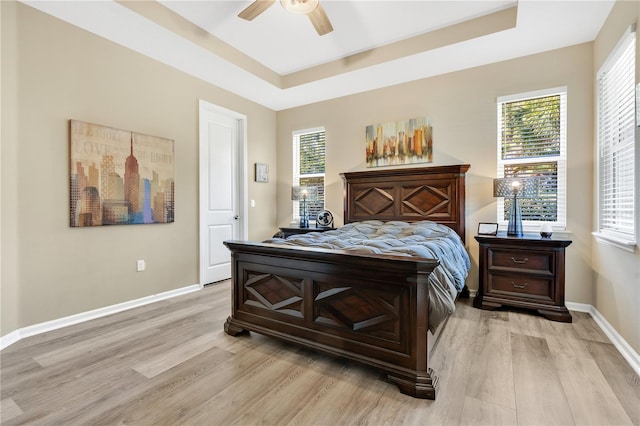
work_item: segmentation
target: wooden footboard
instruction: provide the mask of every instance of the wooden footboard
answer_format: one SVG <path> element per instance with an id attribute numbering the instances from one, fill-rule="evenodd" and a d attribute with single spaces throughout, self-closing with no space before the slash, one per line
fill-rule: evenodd
<path id="1" fill-rule="evenodd" d="M 225 323 L 225 332 L 234 336 L 247 331 L 252 331 L 271 336 L 336 356 L 349 359 L 384 370 L 391 381 L 397 384 L 401 392 L 419 398 L 434 399 L 436 380 L 428 366 L 428 276 L 438 264 L 438 260 L 422 260 L 386 255 L 364 255 L 341 251 L 281 246 L 273 244 L 227 241 L 226 245 L 232 253 L 232 314 Z"/>

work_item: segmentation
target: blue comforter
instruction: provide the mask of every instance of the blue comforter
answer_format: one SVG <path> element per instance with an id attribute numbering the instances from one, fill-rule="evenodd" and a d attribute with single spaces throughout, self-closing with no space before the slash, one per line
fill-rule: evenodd
<path id="1" fill-rule="evenodd" d="M 429 221 L 410 223 L 398 221 L 364 221 L 347 224 L 336 230 L 295 235 L 286 239 L 274 238 L 264 241 L 271 243 L 352 251 L 363 253 L 373 253 L 417 257 L 440 260 L 440 264 L 429 277 L 429 328 L 433 332 L 446 317 L 455 311 L 455 298 L 464 286 L 470 267 L 470 259 L 460 238 L 451 228 Z"/>

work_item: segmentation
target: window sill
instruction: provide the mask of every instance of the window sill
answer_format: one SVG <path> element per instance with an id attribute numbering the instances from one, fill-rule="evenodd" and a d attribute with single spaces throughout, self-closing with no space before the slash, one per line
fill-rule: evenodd
<path id="1" fill-rule="evenodd" d="M 531 226 L 529 225 L 523 225 L 523 232 L 526 234 L 540 234 L 540 225 Z M 552 234 L 563 235 L 568 236 L 574 233 L 570 230 L 566 229 L 563 227 L 552 227 Z M 506 223 L 499 225 L 499 231 L 507 231 L 508 227 Z"/>
<path id="2" fill-rule="evenodd" d="M 629 252 L 634 253 L 636 249 L 636 242 L 622 239 L 598 232 L 593 232 L 592 234 L 598 242 L 604 244 L 618 248 Z"/>

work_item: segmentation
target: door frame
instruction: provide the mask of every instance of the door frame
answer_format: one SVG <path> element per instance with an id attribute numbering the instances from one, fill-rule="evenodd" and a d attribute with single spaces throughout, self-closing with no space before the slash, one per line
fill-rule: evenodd
<path id="1" fill-rule="evenodd" d="M 248 230 L 248 208 L 247 204 L 248 194 L 247 149 L 247 116 L 231 110 L 214 104 L 199 98 L 198 144 L 199 142 L 198 171 L 198 198 L 199 248 L 198 252 L 199 276 L 199 285 L 202 289 L 206 283 L 203 282 L 203 268 L 202 255 L 206 248 L 204 247 L 206 239 L 203 236 L 207 229 L 203 215 L 202 205 L 206 205 L 206 195 L 200 185 L 204 173 L 209 173 L 202 161 L 203 152 L 205 145 L 200 138 L 203 122 L 203 113 L 207 111 L 226 116 L 234 120 L 237 124 L 237 164 L 236 171 L 237 187 L 239 191 L 238 198 L 239 221 L 238 226 L 238 239 L 243 240 L 247 240 Z"/>

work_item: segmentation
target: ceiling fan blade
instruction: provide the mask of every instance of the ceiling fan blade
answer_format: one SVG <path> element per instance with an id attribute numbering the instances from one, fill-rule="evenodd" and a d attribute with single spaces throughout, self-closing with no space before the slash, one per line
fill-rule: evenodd
<path id="1" fill-rule="evenodd" d="M 324 35 L 333 31 L 332 25 L 322 6 L 319 3 L 316 8 L 311 12 L 307 14 L 317 32 L 320 36 Z"/>
<path id="2" fill-rule="evenodd" d="M 238 16 L 243 19 L 250 21 L 252 20 L 262 13 L 272 5 L 276 0 L 256 0 L 241 12 Z"/>

